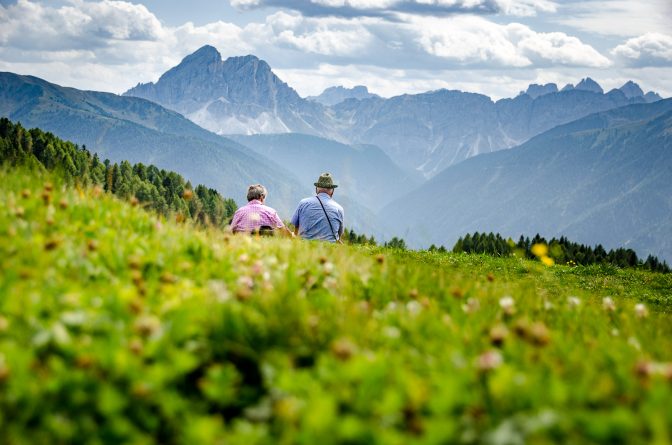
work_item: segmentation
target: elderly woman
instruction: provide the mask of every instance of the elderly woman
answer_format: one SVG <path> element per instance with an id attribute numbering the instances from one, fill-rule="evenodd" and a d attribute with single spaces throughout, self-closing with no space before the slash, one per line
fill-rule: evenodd
<path id="1" fill-rule="evenodd" d="M 294 235 L 285 226 L 274 209 L 263 204 L 268 194 L 266 188 L 260 184 L 255 184 L 249 186 L 247 194 L 248 203 L 237 210 L 232 218 L 231 228 L 234 233 L 242 232 L 247 233 L 271 232 L 277 229 L 290 236 Z"/>

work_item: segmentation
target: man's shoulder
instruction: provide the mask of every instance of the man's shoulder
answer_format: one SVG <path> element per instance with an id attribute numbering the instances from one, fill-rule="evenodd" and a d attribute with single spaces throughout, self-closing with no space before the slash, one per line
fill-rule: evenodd
<path id="1" fill-rule="evenodd" d="M 309 196 L 311 197 L 307 197 L 301 200 L 298 205 L 299 207 L 304 206 L 313 202 L 315 202 L 315 197 L 313 196 Z"/>

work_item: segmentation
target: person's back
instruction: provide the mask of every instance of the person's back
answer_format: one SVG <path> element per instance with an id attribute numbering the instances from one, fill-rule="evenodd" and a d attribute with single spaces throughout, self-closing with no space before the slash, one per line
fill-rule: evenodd
<path id="1" fill-rule="evenodd" d="M 266 188 L 260 184 L 256 184 L 249 187 L 247 196 L 248 204 L 238 209 L 234 215 L 231 224 L 231 230 L 235 233 L 250 233 L 273 234 L 273 230 L 281 230 L 291 235 L 274 209 L 264 204 L 267 193 Z"/>
<path id="2" fill-rule="evenodd" d="M 314 196 L 301 200 L 292 218 L 291 222 L 295 227 L 295 233 L 298 233 L 303 239 L 335 242 L 339 241 L 344 229 L 344 209 L 333 198 L 333 192 L 337 185 L 333 183 L 332 176 L 325 172 L 315 184 L 316 188 L 316 196 Z"/>

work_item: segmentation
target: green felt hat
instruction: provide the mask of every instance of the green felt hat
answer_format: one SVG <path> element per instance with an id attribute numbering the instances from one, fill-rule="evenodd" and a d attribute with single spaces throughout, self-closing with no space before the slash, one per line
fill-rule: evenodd
<path id="1" fill-rule="evenodd" d="M 323 173 L 319 178 L 317 182 L 313 184 L 319 188 L 323 188 L 332 189 L 338 187 L 338 185 L 333 183 L 333 179 L 330 173 Z"/>

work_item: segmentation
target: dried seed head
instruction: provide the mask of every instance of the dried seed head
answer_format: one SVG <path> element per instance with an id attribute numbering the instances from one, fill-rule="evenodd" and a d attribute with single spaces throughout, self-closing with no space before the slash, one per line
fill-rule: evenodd
<path id="1" fill-rule="evenodd" d="M 375 257 L 378 264 L 383 264 L 385 261 L 385 256 L 383 254 L 379 254 Z"/>
<path id="2" fill-rule="evenodd" d="M 183 198 L 184 199 L 188 201 L 192 199 L 194 194 L 193 195 L 193 191 L 189 189 L 184 189 L 182 196 Z"/>
<path id="3" fill-rule="evenodd" d="M 95 252 L 98 248 L 98 243 L 97 241 L 93 239 L 89 239 L 87 242 L 87 250 L 90 252 Z"/>
<path id="4" fill-rule="evenodd" d="M 135 323 L 134 327 L 137 333 L 144 337 L 147 337 L 153 334 L 159 330 L 161 324 L 158 318 L 150 315 L 146 315 L 138 318 Z"/>
<path id="5" fill-rule="evenodd" d="M 546 326 L 543 322 L 535 322 L 530 328 L 530 337 L 534 345 L 539 346 L 544 346 L 548 344 L 550 340 L 550 332 Z"/>
<path id="6" fill-rule="evenodd" d="M 44 245 L 45 250 L 50 251 L 55 249 L 59 246 L 60 242 L 59 240 L 55 239 L 49 239 L 51 240 L 47 240 Z"/>
<path id="7" fill-rule="evenodd" d="M 132 353 L 136 355 L 141 355 L 143 351 L 143 344 L 141 340 L 137 338 L 133 338 L 129 344 L 129 348 Z"/>
<path id="8" fill-rule="evenodd" d="M 508 336 L 509 332 L 505 325 L 501 324 L 493 326 L 490 330 L 489 334 L 490 340 L 493 346 L 501 347 Z"/>
<path id="9" fill-rule="evenodd" d="M 488 273 L 487 275 L 487 279 L 489 282 L 493 282 L 495 280 L 495 276 L 491 273 Z"/>
<path id="10" fill-rule="evenodd" d="M 350 340 L 346 339 L 339 339 L 332 344 L 331 349 L 332 353 L 340 360 L 345 361 L 349 360 L 356 351 L 356 346 Z"/>
<path id="11" fill-rule="evenodd" d="M 451 295 L 456 298 L 462 298 L 464 295 L 464 293 L 462 289 L 456 287 L 451 290 Z"/>
<path id="12" fill-rule="evenodd" d="M 47 205 L 51 203 L 52 197 L 51 192 L 45 190 L 42 194 L 42 198 L 44 202 L 45 205 Z"/>
<path id="13" fill-rule="evenodd" d="M 66 199 L 64 198 L 59 201 L 59 207 L 62 209 L 67 209 L 68 205 L 68 203 Z"/>
<path id="14" fill-rule="evenodd" d="M 138 205 L 140 201 L 139 200 L 137 197 L 134 196 L 130 198 L 130 204 L 134 207 Z"/>
<path id="15" fill-rule="evenodd" d="M 30 198 L 32 193 L 31 192 L 29 189 L 23 189 L 21 193 L 22 198 L 26 199 Z"/>
<path id="16" fill-rule="evenodd" d="M 17 207 L 14 211 L 15 216 L 19 218 L 23 218 L 25 215 L 25 211 L 23 207 Z"/>
<path id="17" fill-rule="evenodd" d="M 408 294 L 409 298 L 413 299 L 417 299 L 419 295 L 419 294 L 418 290 L 414 288 L 415 289 L 411 289 Z"/>

